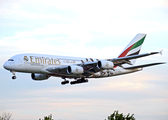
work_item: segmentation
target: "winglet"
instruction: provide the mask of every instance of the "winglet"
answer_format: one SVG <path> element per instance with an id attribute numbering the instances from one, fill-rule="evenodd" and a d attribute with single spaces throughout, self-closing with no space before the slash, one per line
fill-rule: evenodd
<path id="1" fill-rule="evenodd" d="M 162 49 L 159 53 L 162 55 L 163 50 Z"/>

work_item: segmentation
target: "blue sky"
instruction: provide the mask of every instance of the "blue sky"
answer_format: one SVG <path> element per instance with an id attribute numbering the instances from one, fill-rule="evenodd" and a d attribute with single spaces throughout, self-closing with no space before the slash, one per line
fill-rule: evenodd
<path id="1" fill-rule="evenodd" d="M 92 0 L 86 1 L 64 0 L 60 1 L 50 0 L 26 0 L 22 1 L 18 0 L 7 0 L 5 1 L 0 1 L 0 72 L 1 76 L 0 81 L 0 114 L 6 111 L 12 113 L 12 118 L 16 120 L 18 119 L 27 120 L 36 120 L 46 115 L 53 114 L 54 120 L 96 120 L 103 120 L 114 111 L 118 110 L 124 114 L 131 113 L 139 120 L 157 120 L 159 119 L 166 120 L 168 116 L 168 99 L 167 64 L 144 69 L 143 71 L 127 75 L 113 77 L 100 79 L 90 79 L 89 84 L 71 85 L 61 86 L 60 82 L 63 81 L 59 78 L 50 78 L 49 80 L 38 82 L 31 79 L 30 74 L 22 73 L 17 73 L 17 79 L 13 81 L 11 78 L 12 74 L 3 68 L 3 63 L 13 55 L 23 53 L 40 53 L 81 57 L 104 58 L 113 58 L 117 56 L 137 33 L 147 33 L 146 39 L 142 47 L 141 53 L 163 50 L 163 55 L 157 55 L 139 59 L 135 64 L 139 64 L 162 61 L 167 62 L 168 58 L 168 0 L 117 0 L 119 1 L 111 0 L 96 1 Z"/>

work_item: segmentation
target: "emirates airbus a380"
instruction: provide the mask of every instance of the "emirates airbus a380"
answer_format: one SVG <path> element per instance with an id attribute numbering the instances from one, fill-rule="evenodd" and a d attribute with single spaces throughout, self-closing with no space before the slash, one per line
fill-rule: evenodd
<path id="1" fill-rule="evenodd" d="M 164 64 L 164 62 L 160 62 L 147 64 L 139 65 L 134 66 L 136 59 L 143 57 L 161 53 L 163 51 L 159 52 L 152 52 L 143 54 L 139 54 L 140 51 L 143 43 L 146 36 L 146 34 L 137 34 L 133 39 L 126 47 L 122 52 L 117 58 L 104 59 L 82 58 L 77 57 L 59 56 L 55 55 L 35 54 L 28 53 L 24 54 L 19 54 L 12 57 L 7 61 L 4 63 L 3 67 L 13 73 L 12 79 L 16 79 L 15 72 L 19 72 L 30 73 L 33 80 L 45 80 L 52 76 L 56 77 L 60 77 L 64 80 L 60 83 L 63 85 L 68 84 L 69 82 L 67 79 L 75 79 L 69 84 L 76 84 L 88 82 L 87 78 L 95 78 L 112 77 L 118 75 L 126 74 L 135 72 L 140 71 L 145 67 L 147 67 L 160 64 Z"/>

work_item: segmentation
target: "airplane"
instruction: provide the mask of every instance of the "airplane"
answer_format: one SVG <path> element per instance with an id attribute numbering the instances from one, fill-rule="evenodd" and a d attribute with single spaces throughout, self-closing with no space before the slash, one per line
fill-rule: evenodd
<path id="1" fill-rule="evenodd" d="M 84 83 L 88 82 L 88 78 L 96 78 L 111 77 L 135 72 L 140 71 L 145 67 L 153 66 L 154 65 L 165 64 L 165 62 L 160 62 L 147 64 L 139 65 L 134 66 L 136 59 L 156 54 L 162 54 L 162 51 L 158 52 L 152 52 L 143 54 L 139 54 L 141 48 L 146 36 L 146 34 L 144 34 L 138 33 L 132 40 L 125 48 L 117 58 L 104 59 L 82 58 L 78 57 L 60 56 L 53 55 L 39 54 L 28 53 L 15 55 L 5 62 L 3 66 L 6 70 L 8 70 L 13 73 L 12 79 L 16 79 L 15 71 L 16 72 L 31 73 L 31 78 L 38 81 L 45 80 L 52 76 L 56 77 L 60 77 L 64 80 L 60 83 L 63 85 L 68 84 L 69 82 L 70 81 L 66 79 L 74 79 L 74 80 L 70 82 L 71 85 L 75 84 Z"/>

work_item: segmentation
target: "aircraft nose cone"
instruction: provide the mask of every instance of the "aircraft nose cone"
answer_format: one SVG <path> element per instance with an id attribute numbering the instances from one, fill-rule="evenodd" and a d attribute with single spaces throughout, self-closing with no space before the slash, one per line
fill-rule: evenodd
<path id="1" fill-rule="evenodd" d="M 9 68 L 9 64 L 7 60 L 3 65 L 4 68 L 8 70 Z"/>

